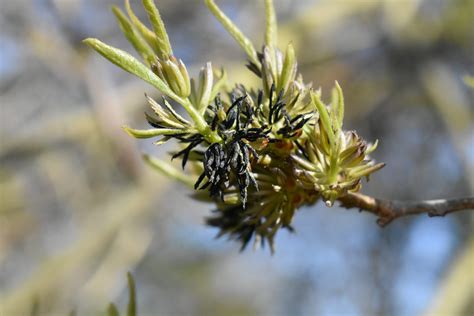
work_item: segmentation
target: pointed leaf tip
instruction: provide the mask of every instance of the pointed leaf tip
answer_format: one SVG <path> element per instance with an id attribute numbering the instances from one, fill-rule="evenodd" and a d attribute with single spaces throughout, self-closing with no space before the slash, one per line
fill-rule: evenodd
<path id="1" fill-rule="evenodd" d="M 267 46 L 271 46 L 276 47 L 277 43 L 277 22 L 275 10 L 273 2 L 273 0 L 265 0 L 265 8 L 266 22 L 265 43 Z"/>
<path id="2" fill-rule="evenodd" d="M 112 6 L 112 11 L 116 18 L 122 32 L 135 49 L 143 58 L 149 67 L 149 61 L 154 59 L 155 54 L 153 50 L 142 36 L 133 25 L 122 10 L 116 6 Z"/>
<path id="3" fill-rule="evenodd" d="M 129 292 L 129 302 L 127 308 L 127 316 L 136 316 L 136 309 L 137 311 L 136 302 L 136 288 L 133 276 L 130 272 L 127 273 L 127 277 Z"/>
<path id="4" fill-rule="evenodd" d="M 110 303 L 107 310 L 107 315 L 110 316 L 118 316 L 120 315 L 116 306 L 112 303 Z"/>
<path id="5" fill-rule="evenodd" d="M 148 15 L 150 21 L 152 25 L 153 30 L 155 34 L 156 41 L 159 57 L 162 59 L 166 59 L 173 54 L 172 48 L 169 39 L 166 29 L 158 9 L 155 4 L 153 0 L 142 0 L 142 3 Z"/>
<path id="6" fill-rule="evenodd" d="M 95 38 L 86 38 L 83 42 L 91 47 L 108 60 L 124 70 L 138 77 L 152 85 L 163 93 L 179 103 L 183 103 L 183 100 L 178 96 L 155 74 L 147 67 L 127 52 L 108 45 Z"/>

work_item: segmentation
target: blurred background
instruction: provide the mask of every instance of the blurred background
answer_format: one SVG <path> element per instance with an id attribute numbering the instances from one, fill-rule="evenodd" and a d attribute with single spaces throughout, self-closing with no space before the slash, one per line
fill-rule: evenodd
<path id="1" fill-rule="evenodd" d="M 191 200 L 187 188 L 162 176 L 142 163 L 141 154 L 145 152 L 164 157 L 170 146 L 156 148 L 150 140 L 138 141 L 130 138 L 120 129 L 123 124 L 144 128 L 145 93 L 158 97 L 152 87 L 114 67 L 80 42 L 86 37 L 94 37 L 131 52 L 132 48 L 121 35 L 109 6 L 122 4 L 121 0 L 0 0 L 0 315 L 29 315 L 34 308 L 38 315 L 65 315 L 74 308 L 79 315 L 99 315 L 111 300 L 123 308 L 127 302 L 126 271 L 136 276 L 139 315 L 392 315 L 399 316 L 430 315 L 443 316 L 474 315 L 474 222 L 471 212 L 460 212 L 444 218 L 413 217 L 401 219 L 383 229 L 377 226 L 373 215 L 318 205 L 301 209 L 294 220 L 295 233 L 281 232 L 276 239 L 276 254 L 271 256 L 268 250 L 238 252 L 239 244 L 215 238 L 216 230 L 203 225 L 213 206 Z M 463 76 L 474 73 L 474 0 L 275 0 L 279 18 L 281 48 L 291 40 L 295 45 L 303 78 L 321 87 L 327 97 L 336 78 L 344 89 L 346 102 L 346 129 L 357 129 L 368 141 L 381 140 L 373 158 L 388 164 L 365 185 L 362 192 L 382 198 L 408 200 L 473 195 L 474 185 L 474 94 L 463 81 Z M 228 70 L 230 81 L 252 84 L 254 79 L 244 67 L 244 54 L 198 0 L 159 0 L 158 4 L 177 56 L 185 61 L 193 77 L 207 60 Z M 218 4 L 260 48 L 263 41 L 263 1 L 218 0 Z M 131 1 L 137 13 L 146 18 L 138 1 Z"/>

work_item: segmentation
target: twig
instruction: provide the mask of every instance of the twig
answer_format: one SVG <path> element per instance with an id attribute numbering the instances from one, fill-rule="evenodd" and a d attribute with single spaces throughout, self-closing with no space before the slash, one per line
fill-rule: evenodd
<path id="1" fill-rule="evenodd" d="M 444 216 L 450 213 L 469 209 L 474 210 L 474 197 L 468 197 L 452 199 L 425 200 L 421 201 L 407 201 L 383 200 L 357 193 L 350 193 L 338 199 L 340 200 L 341 206 L 348 209 L 353 208 L 358 208 L 362 211 L 366 211 L 378 216 L 377 224 L 383 227 L 387 225 L 397 218 L 411 215 L 426 214 L 431 217 L 438 216 Z"/>

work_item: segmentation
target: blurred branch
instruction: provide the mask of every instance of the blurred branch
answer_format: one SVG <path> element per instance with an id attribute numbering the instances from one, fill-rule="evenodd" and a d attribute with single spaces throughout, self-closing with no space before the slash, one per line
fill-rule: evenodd
<path id="1" fill-rule="evenodd" d="M 72 110 L 66 114 L 58 114 L 57 117 L 41 122 L 34 126 L 30 126 L 28 132 L 3 138 L 2 141 L 2 146 L 0 150 L 0 157 L 8 155 L 11 156 L 15 155 L 40 151 L 48 149 L 51 145 L 59 141 L 72 139 L 73 140 L 83 139 L 97 132 L 97 124 L 94 118 L 94 113 L 88 109 L 82 110 Z M 120 92 L 117 96 L 124 105 L 124 110 L 128 115 L 132 115 L 136 110 L 142 106 L 143 86 L 140 84 L 133 83 L 124 85 L 119 88 Z M 77 106 L 79 108 L 90 108 L 89 104 Z M 48 138 L 43 136 L 48 134 Z"/>
<path id="2" fill-rule="evenodd" d="M 94 310 L 101 306 L 91 306 L 107 300 L 115 290 L 116 297 L 123 286 L 117 287 L 117 276 L 124 274 L 126 270 L 131 268 L 141 261 L 146 253 L 154 235 L 154 231 L 150 226 L 146 225 L 146 220 L 142 221 L 139 219 L 129 225 L 125 225 L 118 233 L 116 238 L 107 250 L 107 254 L 104 257 L 94 273 L 84 285 L 77 293 L 76 303 L 80 306 L 87 306 L 88 310 Z M 119 284 L 124 285 L 120 281 Z"/>
<path id="3" fill-rule="evenodd" d="M 442 282 L 439 290 L 432 300 L 432 304 L 424 316 L 449 315 L 474 315 L 474 309 L 473 301 L 474 293 L 474 273 L 472 273 L 472 269 L 474 266 L 474 239 L 471 239 L 468 243 L 463 251 L 453 262 L 454 263 L 449 272 Z"/>
<path id="4" fill-rule="evenodd" d="M 99 129 L 111 145 L 120 167 L 130 176 L 137 178 L 140 174 L 141 161 L 137 149 L 132 141 L 123 131 L 121 126 L 126 120 L 126 115 L 124 109 L 124 105 L 121 101 L 118 89 L 109 84 L 111 80 L 106 72 L 101 65 L 91 61 L 85 69 L 84 79 L 96 113 L 95 117 L 98 121 Z M 142 95 L 139 100 L 143 99 Z"/>
<path id="5" fill-rule="evenodd" d="M 98 214 L 83 230 L 86 235 L 61 253 L 44 261 L 32 275 L 15 289 L 5 293 L 0 293 L 0 305 L 5 315 L 23 315 L 25 311 L 31 304 L 31 298 L 37 296 L 42 301 L 48 301 L 48 298 L 52 298 L 60 292 L 63 297 L 70 299 L 76 294 L 73 289 L 78 287 L 77 282 L 81 283 L 90 273 L 91 268 L 90 259 L 102 256 L 111 242 L 122 228 L 128 226 L 135 221 L 144 219 L 151 215 L 149 207 L 153 200 L 151 196 L 156 194 L 157 185 L 153 181 L 154 177 L 144 177 L 139 185 L 121 194 L 116 194 L 114 198 L 103 205 L 98 206 L 94 213 Z M 161 182 L 157 187 L 164 190 L 168 182 Z"/>
<path id="6" fill-rule="evenodd" d="M 424 200 L 420 201 L 407 201 L 385 200 L 375 198 L 358 193 L 349 193 L 339 199 L 341 206 L 348 209 L 353 208 L 358 208 L 362 211 L 366 211 L 378 216 L 377 222 L 382 228 L 398 218 L 412 215 L 427 214 L 431 217 L 438 216 L 443 216 L 457 211 L 468 210 L 474 210 L 474 197 L 469 197 L 453 199 Z"/>
<path id="7" fill-rule="evenodd" d="M 420 72 L 420 78 L 427 95 L 430 99 L 435 109 L 439 112 L 439 116 L 442 120 L 453 142 L 454 146 L 465 169 L 466 179 L 469 184 L 470 190 L 474 190 L 474 166 L 470 157 L 470 153 L 472 133 L 473 129 L 471 101 L 467 91 L 460 80 L 459 75 L 450 66 L 438 61 L 432 61 L 422 68 Z"/>
<path id="8" fill-rule="evenodd" d="M 375 10 L 383 2 L 380 0 L 373 1 L 357 0 L 351 1 L 325 1 L 319 2 L 307 10 L 298 18 L 290 22 L 283 25 L 279 30 L 280 43 L 286 43 L 291 41 L 297 51 L 306 46 L 305 39 L 301 37 L 295 37 L 294 34 L 298 34 L 301 32 L 308 33 L 304 30 L 311 30 L 311 32 L 318 30 L 322 33 L 334 26 L 341 21 L 354 15 L 361 14 Z"/>

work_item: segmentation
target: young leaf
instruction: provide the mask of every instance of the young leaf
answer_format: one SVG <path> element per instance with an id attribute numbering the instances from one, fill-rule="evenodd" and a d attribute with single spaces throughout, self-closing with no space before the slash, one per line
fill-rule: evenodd
<path id="1" fill-rule="evenodd" d="M 265 0 L 266 25 L 265 42 L 266 45 L 276 47 L 277 43 L 277 23 L 275 9 L 273 4 L 273 0 Z"/>
<path id="2" fill-rule="evenodd" d="M 321 102 L 319 94 L 315 93 L 316 92 L 311 92 L 311 98 L 319 114 L 321 122 L 323 126 L 327 133 L 331 146 L 335 146 L 335 137 L 333 129 L 331 125 L 331 121 L 329 115 L 327 107 Z"/>
<path id="3" fill-rule="evenodd" d="M 277 91 L 283 90 L 286 92 L 288 88 L 289 84 L 292 79 L 292 78 L 296 73 L 296 59 L 294 50 L 293 45 L 289 43 L 286 50 L 285 57 L 280 78 L 279 77 Z"/>
<path id="4" fill-rule="evenodd" d="M 220 9 L 213 0 L 205 0 L 205 3 L 211 12 L 219 21 L 230 34 L 238 43 L 244 50 L 247 54 L 251 62 L 257 65 L 260 65 L 257 55 L 257 53 L 251 42 L 240 30 Z"/>
<path id="5" fill-rule="evenodd" d="M 151 138 L 164 135 L 174 135 L 182 133 L 182 131 L 178 129 L 171 129 L 161 128 L 142 130 L 137 129 L 133 129 L 127 126 L 123 126 L 124 131 L 128 133 L 129 135 L 140 139 L 147 138 Z"/>
<path id="6" fill-rule="evenodd" d="M 160 51 L 155 33 L 149 29 L 140 21 L 131 8 L 129 0 L 125 0 L 125 6 L 127 13 L 129 16 L 133 24 L 136 28 L 142 35 L 143 37 L 148 43 L 155 51 L 157 53 Z"/>
<path id="7" fill-rule="evenodd" d="M 136 292 L 135 283 L 133 277 L 129 271 L 127 274 L 128 285 L 129 291 L 129 302 L 127 308 L 127 316 L 136 316 L 136 309 L 137 311 L 136 302 Z"/>
<path id="8" fill-rule="evenodd" d="M 189 78 L 184 78 L 183 74 L 179 66 L 177 60 L 176 63 L 169 59 L 168 60 L 161 62 L 162 71 L 166 81 L 173 91 L 178 95 L 185 98 L 188 96 L 187 91 L 186 91 L 189 84 Z"/>
<path id="9" fill-rule="evenodd" d="M 156 36 L 158 52 L 159 57 L 164 60 L 170 57 L 173 53 L 170 42 L 169 43 L 169 38 L 159 12 L 155 5 L 153 0 L 141 0 L 144 6 L 154 30 Z"/>
<path id="10" fill-rule="evenodd" d="M 212 67 L 210 61 L 201 69 L 200 76 L 199 85 L 200 85 L 199 89 L 200 89 L 199 95 L 200 97 L 198 106 L 198 110 L 202 113 L 205 111 L 211 100 L 212 89 L 213 81 L 213 72 Z"/>
<path id="11" fill-rule="evenodd" d="M 126 52 L 108 45 L 94 38 L 89 38 L 82 41 L 88 45 L 110 61 L 124 70 L 140 78 L 149 83 L 166 95 L 178 102 L 181 103 L 183 102 L 163 81 L 148 68 L 132 56 Z"/>
<path id="12" fill-rule="evenodd" d="M 184 89 L 184 94 L 187 98 L 189 96 L 191 92 L 191 88 L 189 75 L 187 71 L 186 67 L 182 61 L 183 60 L 178 60 L 178 67 L 182 76 L 184 79 L 185 84 Z"/>
<path id="13" fill-rule="evenodd" d="M 376 147 L 377 149 L 378 144 L 378 140 L 376 140 L 373 144 L 369 144 L 369 145 L 366 151 L 366 155 L 368 155 L 374 151 L 375 151 Z"/>
<path id="14" fill-rule="evenodd" d="M 112 303 L 110 304 L 109 305 L 107 311 L 107 315 L 110 316 L 120 316 L 119 312 L 116 306 Z"/>
<path id="15" fill-rule="evenodd" d="M 349 170 L 349 175 L 354 178 L 357 178 L 367 176 L 376 171 L 382 168 L 387 164 L 383 163 L 379 163 L 372 166 L 367 166 L 358 170 L 355 172 L 351 172 L 351 170 Z"/>
<path id="16" fill-rule="evenodd" d="M 335 92 L 337 96 L 337 103 L 334 99 L 333 109 L 335 113 L 337 121 L 337 128 L 342 129 L 343 122 L 344 116 L 344 98 L 343 94 L 342 89 L 337 81 L 335 81 Z"/>
<path id="17" fill-rule="evenodd" d="M 121 10 L 117 7 L 113 5 L 112 10 L 116 17 L 119 23 L 121 29 L 127 39 L 133 46 L 138 53 L 142 55 L 143 58 L 148 64 L 153 60 L 155 55 L 152 49 L 139 33 L 137 33 L 132 24 Z"/>

